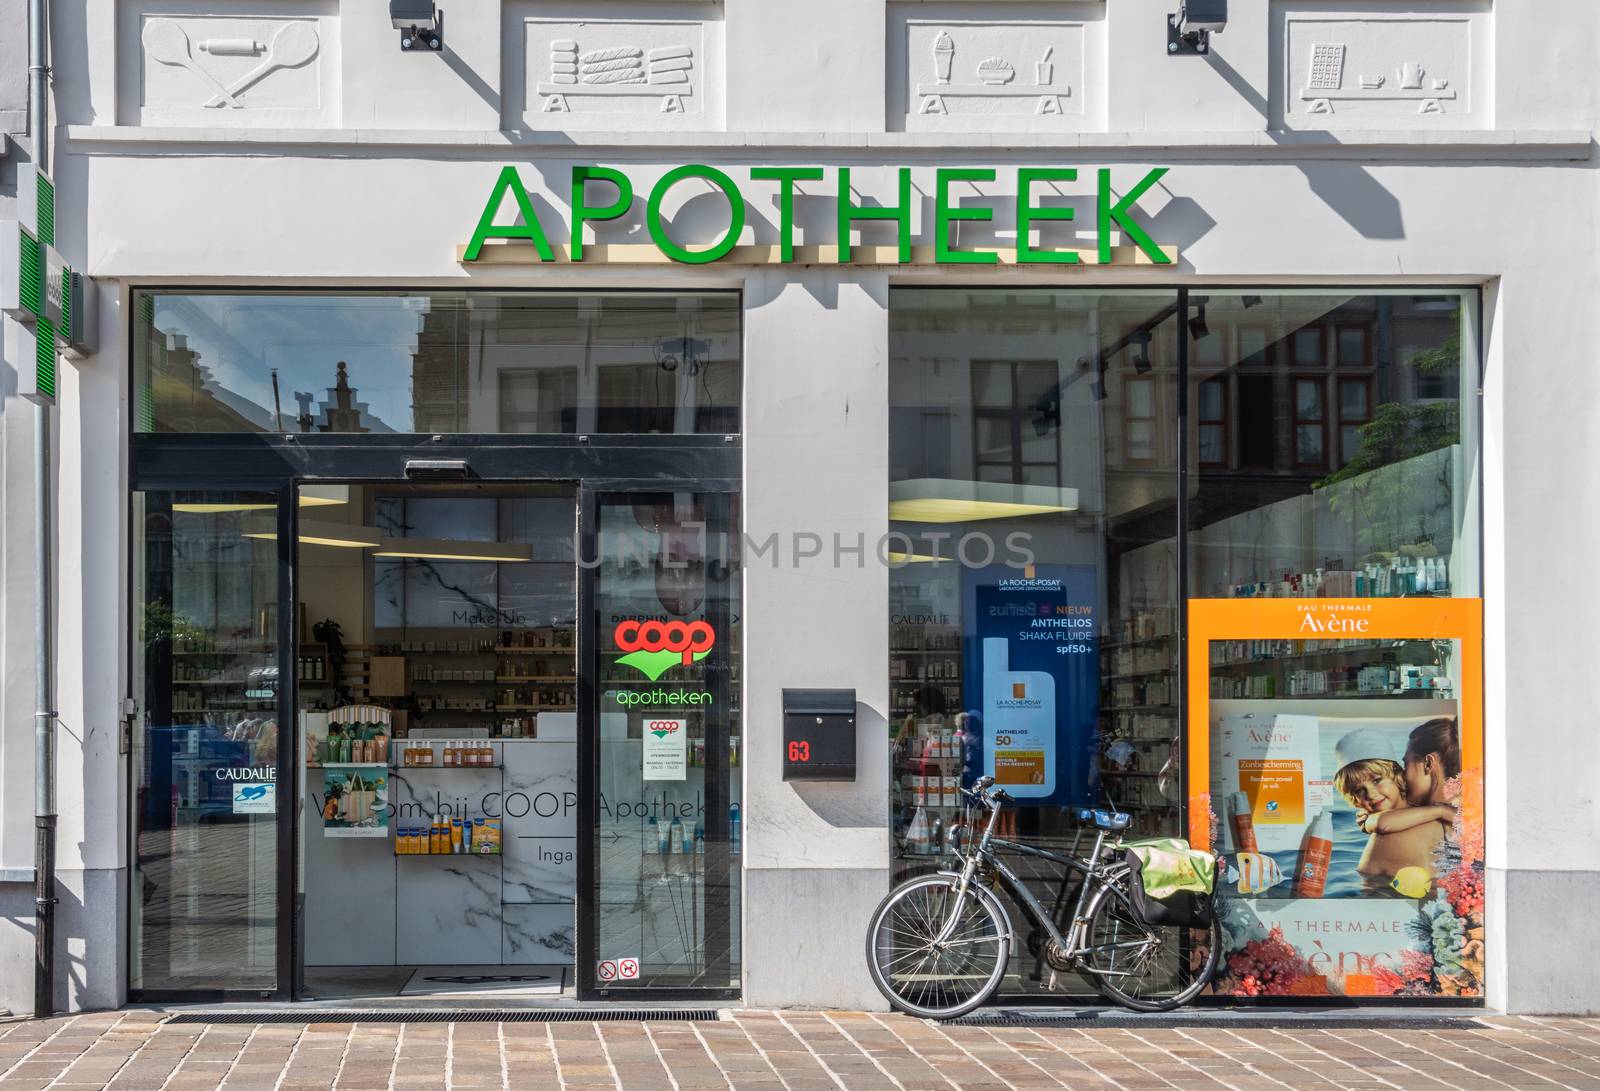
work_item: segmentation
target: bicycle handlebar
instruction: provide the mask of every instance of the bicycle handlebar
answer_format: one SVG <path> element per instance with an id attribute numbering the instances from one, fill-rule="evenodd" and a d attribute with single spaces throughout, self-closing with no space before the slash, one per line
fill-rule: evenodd
<path id="1" fill-rule="evenodd" d="M 976 780 L 970 789 L 964 789 L 965 793 L 976 802 L 992 810 L 1003 804 L 1016 802 L 1005 790 L 995 786 L 993 776 L 986 775 Z"/>

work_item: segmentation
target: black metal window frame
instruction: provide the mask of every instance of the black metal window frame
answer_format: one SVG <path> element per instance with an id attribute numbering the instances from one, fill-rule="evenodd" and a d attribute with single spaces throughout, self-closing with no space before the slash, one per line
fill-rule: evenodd
<path id="1" fill-rule="evenodd" d="M 1291 292 L 1297 295 L 1324 293 L 1350 296 L 1408 294 L 1419 296 L 1446 294 L 1472 299 L 1476 312 L 1476 360 L 1461 362 L 1462 368 L 1474 367 L 1475 382 L 1460 389 L 1462 419 L 1471 412 L 1479 440 L 1472 467 L 1480 476 L 1483 472 L 1482 413 L 1482 387 L 1486 322 L 1481 285 L 1403 284 L 1388 283 L 1356 285 L 1333 283 L 1282 284 L 1234 282 L 1212 284 L 1160 283 L 1068 285 L 1042 284 L 1020 285 L 964 282 L 934 285 L 916 284 L 895 285 L 919 292 L 944 291 L 966 293 L 996 290 L 1030 290 L 1092 294 L 1123 292 L 1172 293 L 1180 323 L 1176 354 L 1177 372 L 1177 490 L 1174 517 L 1176 524 L 1178 630 L 1178 730 L 1182 768 L 1189 766 L 1189 623 L 1191 506 L 1189 498 L 1192 474 L 1216 467 L 1200 464 L 1197 444 L 1191 443 L 1197 422 L 1191 420 L 1191 339 L 1186 326 L 1196 307 L 1212 296 Z M 1055 997 L 1006 995 L 1007 1005 L 1059 1004 Z M 1179 801 L 1180 828 L 1187 829 L 1190 817 L 1186 792 Z M 1479 489 L 1478 509 L 1475 514 L 1480 540 L 1483 533 L 1483 489 Z M 1483 563 L 1480 556 L 1477 587 L 1483 588 Z M 1253 366 L 1239 360 L 1232 368 Z M 894 849 L 888 849 L 891 874 Z M 1322 348 L 1326 359 L 1326 336 Z M 1369 408 L 1374 395 L 1369 390 Z"/>
<path id="2" fill-rule="evenodd" d="M 277 495 L 278 589 L 280 602 L 296 602 L 298 512 L 296 496 L 299 486 L 322 483 L 389 484 L 408 482 L 407 463 L 417 459 L 462 461 L 473 483 L 569 484 L 578 490 L 582 512 L 593 513 L 593 496 L 607 493 L 681 491 L 736 492 L 742 488 L 743 462 L 740 434 L 535 433 L 523 434 L 359 434 L 264 432 L 186 433 L 134 432 L 130 423 L 127 439 L 130 493 L 150 491 L 262 491 Z M 128 989 L 129 1002 L 216 1002 L 295 998 L 301 955 L 296 887 L 299 808 L 280 808 L 277 837 L 279 939 L 277 989 Z M 297 696 L 293 610 L 278 611 L 279 694 L 278 723 L 294 724 Z M 654 999 L 737 999 L 740 989 L 640 989 L 628 995 Z M 579 746 L 580 822 L 595 815 L 581 800 L 592 796 L 599 755 L 589 746 Z M 304 761 L 298 730 L 279 731 L 278 769 L 293 771 Z M 595 893 L 582 885 L 595 874 L 592 862 L 579 868 L 576 914 L 580 922 L 594 919 Z M 228 289 L 225 294 L 351 294 L 335 289 Z M 580 628 L 593 601 L 592 572 L 579 572 Z M 196 292 L 213 290 L 196 285 L 139 285 L 137 292 Z M 583 727 L 585 700 L 594 698 L 593 677 L 579 683 L 580 735 Z M 135 823 L 126 830 L 131 882 L 137 853 Z M 137 307 L 129 307 L 127 334 L 131 346 L 136 333 Z M 580 1000 L 592 996 L 592 975 L 581 976 Z M 130 532 L 125 563 L 133 570 L 136 533 Z M 127 916 L 129 952 L 136 951 L 133 914 Z M 673 289 L 629 289 L 640 294 L 676 295 Z M 128 770 L 130 800 L 138 770 L 131 761 Z M 130 679 L 133 648 L 124 634 Z M 359 294 L 381 295 L 385 289 L 362 287 Z M 591 740 L 597 747 L 596 723 L 589 723 Z M 127 366 L 132 383 L 134 363 L 131 351 Z"/>

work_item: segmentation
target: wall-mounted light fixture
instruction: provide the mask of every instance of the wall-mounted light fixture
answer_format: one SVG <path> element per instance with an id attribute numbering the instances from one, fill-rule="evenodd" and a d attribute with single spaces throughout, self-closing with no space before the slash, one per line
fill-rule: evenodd
<path id="1" fill-rule="evenodd" d="M 437 10 L 434 0 L 389 0 L 389 11 L 393 28 L 401 32 L 401 49 L 406 52 L 440 51 L 442 47 L 442 13 Z"/>
<path id="2" fill-rule="evenodd" d="M 1204 55 L 1209 53 L 1209 37 L 1211 33 L 1221 33 L 1226 27 L 1228 16 L 1227 0 L 1185 0 L 1178 13 L 1169 15 L 1167 27 L 1167 51 L 1169 55 Z"/>
<path id="3" fill-rule="evenodd" d="M 1206 317 L 1206 302 L 1202 299 L 1197 302 L 1196 314 L 1189 318 L 1188 327 L 1190 335 L 1193 340 L 1199 340 L 1209 336 L 1211 332 Z"/>

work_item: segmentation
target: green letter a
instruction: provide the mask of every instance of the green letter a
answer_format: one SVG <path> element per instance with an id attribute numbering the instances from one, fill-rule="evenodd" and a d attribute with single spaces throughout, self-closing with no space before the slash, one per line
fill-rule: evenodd
<path id="1" fill-rule="evenodd" d="M 478 261 L 484 241 L 491 238 L 526 239 L 532 242 L 542 262 L 554 261 L 554 254 L 514 166 L 506 166 L 502 170 L 495 184 L 472 237 L 462 258 L 464 262 Z M 513 196 L 524 223 L 496 227 L 493 222 L 508 190 Z"/>

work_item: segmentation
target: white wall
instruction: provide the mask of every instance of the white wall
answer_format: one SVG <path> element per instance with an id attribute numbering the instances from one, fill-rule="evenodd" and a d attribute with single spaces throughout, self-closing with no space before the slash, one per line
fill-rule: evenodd
<path id="1" fill-rule="evenodd" d="M 939 18 L 953 27 L 1059 15 L 1052 3 L 895 4 L 850 0 L 796 6 L 749 0 L 710 5 L 725 51 L 696 70 L 723 104 L 690 129 L 651 109 L 574 123 L 541 112 L 538 128 L 506 134 L 501 92 L 533 80 L 519 53 L 520 8 L 449 4 L 445 56 L 402 56 L 377 0 L 300 5 L 339 24 L 317 69 L 319 108 L 264 126 L 248 112 L 195 107 L 185 124 L 140 125 L 138 0 L 58 6 L 55 32 L 62 250 L 97 276 L 123 283 L 742 286 L 746 300 L 746 532 L 875 533 L 885 525 L 887 287 L 892 283 L 1461 283 L 1486 285 L 1484 480 L 1491 898 L 1492 1002 L 1522 1010 L 1600 1009 L 1600 984 L 1540 922 L 1548 907 L 1600 896 L 1600 841 L 1580 834 L 1600 824 L 1600 751 L 1588 678 L 1600 592 L 1581 567 L 1600 531 L 1591 407 L 1600 403 L 1600 372 L 1589 365 L 1597 207 L 1591 148 L 1600 89 L 1592 64 L 1600 28 L 1585 0 L 1525 4 L 1238 0 L 1211 57 L 1166 57 L 1162 4 L 1083 4 L 1105 51 L 1069 73 L 1085 112 L 918 122 L 890 116 L 889 73 L 926 80 L 930 58 L 900 55 L 893 19 Z M 1142 204 L 1158 239 L 1182 247 L 1180 268 L 1046 271 L 461 267 L 454 262 L 501 164 L 518 163 L 542 210 L 564 210 L 572 163 L 622 164 L 644 184 L 681 161 L 721 164 L 743 183 L 752 164 L 825 164 L 831 175 L 801 201 L 801 219 L 831 243 L 832 166 L 851 165 L 861 194 L 890 196 L 893 165 L 914 165 L 920 225 L 930 216 L 934 165 L 1005 167 L 992 192 L 1009 218 L 1009 168 L 1024 164 L 1114 165 L 1120 189 L 1157 164 L 1173 170 Z M 858 973 L 858 940 L 824 930 L 813 899 L 838 896 L 852 920 L 881 893 L 887 872 L 885 754 L 867 750 L 856 786 L 797 789 L 779 782 L 772 748 L 778 690 L 790 684 L 854 685 L 863 704 L 862 737 L 873 736 L 886 703 L 886 573 L 824 558 L 797 569 L 750 567 L 746 580 L 749 731 L 747 997 L 760 1002 L 875 1003 Z M 107 307 L 103 354 L 64 375 L 61 417 L 62 695 L 62 755 L 63 869 L 120 868 L 126 767 L 108 740 L 124 684 L 126 339 L 121 311 Z M 1293 132 L 1271 129 L 1275 112 L 1300 105 L 1282 44 L 1289 22 L 1313 14 L 1375 21 L 1349 37 L 1352 82 L 1385 43 L 1381 17 L 1412 10 L 1450 24 L 1425 31 L 1441 44 L 1463 24 L 1481 47 L 1439 115 L 1416 113 L 1415 100 L 1336 105 L 1337 128 L 1295 112 Z M 4 742 L 0 743 L 1 865 L 26 864 L 17 773 L 30 761 L 17 686 L 28 682 L 27 581 L 28 439 L 5 379 Z M 748 241 L 775 241 L 772 189 L 752 185 Z M 678 223 L 686 238 L 711 231 L 720 205 L 697 200 Z M 640 21 L 658 8 L 601 0 L 593 13 Z M 608 238 L 641 228 L 639 209 Z M 106 951 L 98 980 L 121 971 Z M 796 640 L 826 623 L 830 640 Z"/>

